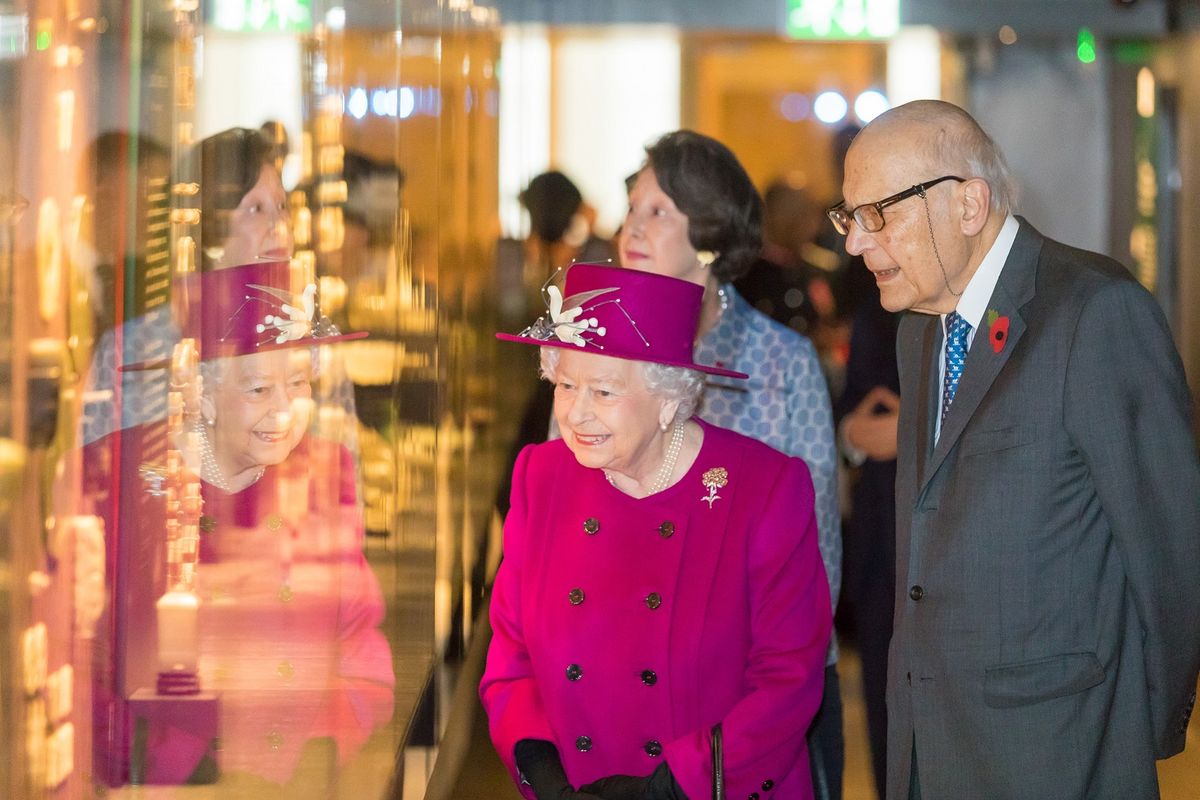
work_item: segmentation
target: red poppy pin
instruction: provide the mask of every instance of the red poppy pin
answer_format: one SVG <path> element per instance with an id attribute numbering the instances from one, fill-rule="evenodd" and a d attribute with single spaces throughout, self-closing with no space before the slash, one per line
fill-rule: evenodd
<path id="1" fill-rule="evenodd" d="M 990 309 L 986 312 L 989 326 L 989 340 L 995 353 L 1001 352 L 1007 340 L 1009 328 L 1009 318 L 1006 316 L 1001 316 L 996 310 Z"/>

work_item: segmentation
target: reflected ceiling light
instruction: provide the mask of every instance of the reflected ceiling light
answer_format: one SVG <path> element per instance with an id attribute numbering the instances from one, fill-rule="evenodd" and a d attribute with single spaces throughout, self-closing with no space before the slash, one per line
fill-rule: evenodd
<path id="1" fill-rule="evenodd" d="M 808 98 L 800 93 L 792 92 L 784 95 L 779 102 L 779 110 L 781 115 L 790 122 L 798 122 L 808 117 L 811 107 Z"/>
<path id="2" fill-rule="evenodd" d="M 854 111 L 857 118 L 865 125 L 890 108 L 890 103 L 884 94 L 876 90 L 868 90 L 861 93 L 856 99 L 854 105 Z"/>
<path id="3" fill-rule="evenodd" d="M 399 88 L 398 101 L 398 116 L 402 119 L 406 119 L 411 116 L 415 109 L 415 95 L 411 87 L 403 86 Z"/>
<path id="4" fill-rule="evenodd" d="M 813 104 L 813 110 L 817 118 L 825 124 L 835 124 L 845 118 L 848 110 L 848 104 L 845 98 L 837 91 L 827 91 L 818 95 Z"/>
<path id="5" fill-rule="evenodd" d="M 1006 45 L 1012 45 L 1017 41 L 1018 37 L 1014 28 L 1009 25 L 1003 25 L 998 32 L 998 37 L 1001 42 Z"/>
<path id="6" fill-rule="evenodd" d="M 1143 118 L 1150 118 L 1154 116 L 1155 112 L 1156 99 L 1155 78 L 1153 72 L 1147 67 L 1143 67 L 1138 71 L 1136 82 L 1136 106 L 1138 114 Z"/>
<path id="7" fill-rule="evenodd" d="M 397 90 L 393 89 L 375 89 L 371 94 L 371 110 L 377 116 L 396 116 L 398 103 Z"/>
<path id="8" fill-rule="evenodd" d="M 364 118 L 368 110 L 368 96 L 366 90 L 360 87 L 351 90 L 350 96 L 347 105 L 347 112 L 356 119 L 360 120 Z"/>
<path id="9" fill-rule="evenodd" d="M 334 31 L 340 31 L 344 29 L 346 20 L 346 15 L 345 8 L 341 6 L 334 6 L 327 11 L 325 15 L 325 21 L 327 26 Z"/>

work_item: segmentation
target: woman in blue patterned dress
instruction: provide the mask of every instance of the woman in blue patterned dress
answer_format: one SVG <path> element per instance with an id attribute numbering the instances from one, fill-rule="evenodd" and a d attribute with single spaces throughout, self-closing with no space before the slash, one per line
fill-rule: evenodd
<path id="1" fill-rule="evenodd" d="M 713 138 L 684 129 L 666 134 L 646 150 L 647 158 L 630 189 L 629 208 L 617 242 L 622 266 L 688 280 L 705 287 L 695 358 L 749 374 L 749 381 L 709 380 L 699 415 L 709 422 L 753 437 L 787 454 L 802 457 L 810 468 L 815 488 L 820 547 L 835 608 L 841 576 L 841 534 L 836 479 L 836 453 L 829 394 L 815 348 L 808 339 L 751 307 L 734 289 L 731 282 L 745 272 L 761 252 L 762 203 L 756 188 L 732 152 Z M 817 798 L 841 798 L 843 752 L 841 703 L 836 668 L 836 641 L 830 640 L 823 703 L 807 736 Z"/>

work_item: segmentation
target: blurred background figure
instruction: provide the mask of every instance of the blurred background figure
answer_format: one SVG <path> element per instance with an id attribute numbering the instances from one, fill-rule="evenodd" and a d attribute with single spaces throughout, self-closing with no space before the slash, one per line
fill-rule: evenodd
<path id="1" fill-rule="evenodd" d="M 898 316 L 882 308 L 877 297 L 860 304 L 851 323 L 844 391 L 835 406 L 839 446 L 849 470 L 845 473 L 851 503 L 843 522 L 843 585 L 837 616 L 838 632 L 856 645 L 860 658 L 872 772 L 879 798 L 885 797 L 887 717 L 885 702 L 888 648 L 891 637 L 895 579 L 895 485 L 899 383 L 896 361 L 896 333 Z"/>
<path id="2" fill-rule="evenodd" d="M 170 151 L 160 143 L 147 137 L 114 130 L 102 133 L 90 143 L 79 166 L 80 175 L 94 175 L 95 190 L 90 229 L 79 243 L 83 265 L 86 269 L 89 300 L 93 313 L 93 334 L 98 338 L 114 326 L 116 271 L 126 269 L 125 260 L 134 260 L 133 274 L 144 284 L 147 269 L 145 261 L 151 209 L 146 193 L 132 190 L 129 181 L 139 174 L 167 175 L 170 171 Z M 126 205 L 134 209 L 134 218 L 129 226 L 122 223 Z M 144 296 L 144 285 L 135 288 L 135 297 Z"/>
<path id="3" fill-rule="evenodd" d="M 499 282 L 501 323 L 512 322 L 505 329 L 522 324 L 531 311 L 535 317 L 543 308 L 540 290 L 556 269 L 564 268 L 574 262 L 609 262 L 616 256 L 611 243 L 594 234 L 595 210 L 585 202 L 577 186 L 560 171 L 548 171 L 535 176 L 521 193 L 519 199 L 529 215 L 529 233 L 524 240 L 506 239 L 500 241 L 497 256 L 497 278 Z"/>
<path id="4" fill-rule="evenodd" d="M 824 223 L 823 209 L 807 189 L 783 178 L 770 183 L 764 192 L 763 239 L 763 254 L 734 285 L 742 296 L 759 311 L 809 337 L 821 352 L 824 330 L 834 324 L 836 309 L 828 275 L 839 265 L 837 255 L 815 243 Z"/>

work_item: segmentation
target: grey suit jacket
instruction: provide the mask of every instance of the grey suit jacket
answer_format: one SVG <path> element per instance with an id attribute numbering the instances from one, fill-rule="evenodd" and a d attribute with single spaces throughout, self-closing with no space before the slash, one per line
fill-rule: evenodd
<path id="1" fill-rule="evenodd" d="M 1200 468 L 1190 429 L 1190 399 L 1183 370 L 1164 318 L 1152 297 L 1117 262 L 1045 239 L 1023 220 L 988 307 L 1009 324 L 980 325 L 938 443 L 932 444 L 942 326 L 936 316 L 906 314 L 897 343 L 901 383 L 897 493 L 897 596 L 889 668 L 889 797 L 907 798 L 914 736 L 922 796 L 928 800 L 1031 798 L 1157 798 L 1155 760 L 1181 751 L 1200 666 Z"/>

